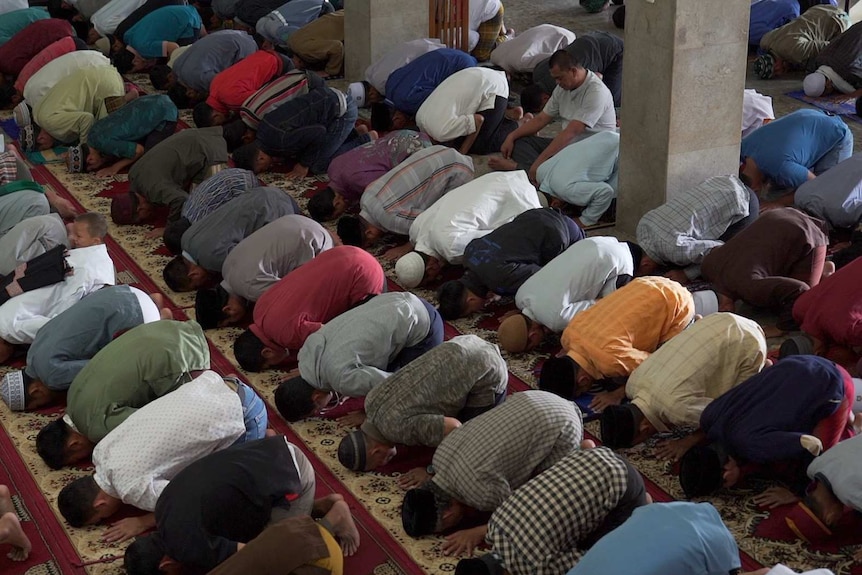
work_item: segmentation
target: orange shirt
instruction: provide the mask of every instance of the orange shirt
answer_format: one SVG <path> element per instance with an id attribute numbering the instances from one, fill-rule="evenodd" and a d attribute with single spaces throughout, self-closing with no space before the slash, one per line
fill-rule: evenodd
<path id="1" fill-rule="evenodd" d="M 693 318 L 695 309 L 693 299 L 689 291 L 677 282 L 663 277 L 650 276 L 635 279 L 631 283 L 600 300 L 592 307 L 576 315 L 563 332 L 561 340 L 564 352 L 595 379 L 628 376 L 659 346 L 684 330 Z"/>

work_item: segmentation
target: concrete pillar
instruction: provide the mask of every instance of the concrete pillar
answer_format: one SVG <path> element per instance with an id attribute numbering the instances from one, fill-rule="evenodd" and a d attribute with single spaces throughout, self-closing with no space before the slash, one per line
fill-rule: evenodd
<path id="1" fill-rule="evenodd" d="M 747 40 L 750 0 L 627 0 L 623 85 L 617 226 L 622 232 L 633 234 L 642 215 L 667 200 L 680 190 L 713 176 L 738 172 L 743 96 L 747 63 Z"/>
<path id="2" fill-rule="evenodd" d="M 404 42 L 427 37 L 429 32 L 429 0 L 346 0 L 345 5 L 345 78 L 350 81 L 363 80 L 366 68 L 390 49 Z"/>

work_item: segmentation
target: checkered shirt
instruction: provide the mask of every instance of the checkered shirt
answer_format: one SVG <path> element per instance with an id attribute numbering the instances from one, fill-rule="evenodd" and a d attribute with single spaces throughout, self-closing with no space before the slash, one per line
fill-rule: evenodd
<path id="1" fill-rule="evenodd" d="M 472 419 L 446 436 L 435 452 L 433 463 L 436 473 L 433 479 L 434 483 L 457 500 L 480 511 L 492 511 L 502 504 L 513 492 L 535 475 L 544 471 L 579 448 L 583 435 L 582 415 L 576 405 L 554 394 L 537 390 L 514 393 L 501 405 Z"/>
<path id="2" fill-rule="evenodd" d="M 628 483 L 628 471 L 625 463 L 608 448 L 601 447 L 572 453 L 518 489 L 493 514 L 489 522 L 486 540 L 500 557 L 504 566 L 511 575 L 562 575 L 576 564 L 582 554 L 577 545 L 594 531 L 616 506 L 626 491 Z"/>

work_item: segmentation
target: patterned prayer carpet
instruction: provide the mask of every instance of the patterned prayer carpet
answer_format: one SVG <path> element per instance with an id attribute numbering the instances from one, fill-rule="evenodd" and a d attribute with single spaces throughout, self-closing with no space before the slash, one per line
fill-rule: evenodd
<path id="1" fill-rule="evenodd" d="M 862 119 L 856 113 L 855 98 L 850 98 L 839 96 L 818 98 L 806 96 L 803 90 L 798 90 L 785 94 L 789 97 L 811 105 L 836 115 L 841 115 L 846 121 L 847 119 L 862 123 Z"/>
<path id="2" fill-rule="evenodd" d="M 326 413 L 323 417 L 288 426 L 270 407 L 270 424 L 305 449 L 317 472 L 319 493 L 338 492 L 346 496 L 361 530 L 360 554 L 347 560 L 345 572 L 350 575 L 435 575 L 453 572 L 457 559 L 444 556 L 440 550 L 442 537 L 410 538 L 405 535 L 399 522 L 402 493 L 394 480 L 401 471 L 430 462 L 430 449 L 401 449 L 395 461 L 378 473 L 357 474 L 343 469 L 336 460 L 338 442 L 346 431 L 333 420 L 337 417 L 362 405 L 354 399 Z M 109 545 L 100 541 L 104 526 L 73 530 L 62 521 L 55 507 L 58 492 L 69 480 L 91 471 L 87 466 L 51 472 L 35 453 L 34 438 L 40 428 L 62 410 L 56 409 L 30 414 L 13 413 L 0 403 L 0 423 L 5 433 L 0 436 L 0 482 L 6 483 L 17 497 L 15 502 L 35 547 L 29 561 L 17 565 L 0 555 L 0 570 L 3 574 L 34 573 L 87 573 L 95 575 L 121 573 L 123 544 Z M 849 525 L 831 545 L 811 548 L 795 540 L 785 526 L 781 513 L 759 510 L 751 498 L 764 487 L 756 484 L 711 498 L 743 550 L 744 569 L 781 562 L 798 569 L 828 566 L 838 575 L 862 575 L 862 566 L 852 566 L 853 545 L 862 543 L 862 525 Z M 118 269 L 118 282 L 133 284 L 147 291 L 162 291 L 172 303 L 176 319 L 194 318 L 193 294 L 175 294 L 165 286 L 160 273 L 169 256 L 160 241 L 148 237 L 144 226 L 110 226 L 109 251 Z M 126 175 L 103 180 L 91 175 L 69 175 L 63 165 L 51 164 L 34 168 L 35 178 L 78 203 L 82 209 L 108 214 L 111 197 L 128 191 Z M 272 394 L 283 373 L 245 374 L 237 366 L 232 353 L 232 342 L 241 330 L 230 328 L 207 332 L 213 353 L 212 368 L 223 374 L 238 373 L 272 405 Z M 651 444 L 625 452 L 647 479 L 649 491 L 658 502 L 683 497 L 669 466 L 654 457 Z M 509 299 L 479 315 L 446 325 L 447 338 L 460 333 L 474 333 L 493 342 L 500 316 L 513 307 Z M 511 392 L 535 386 L 534 370 L 539 362 L 555 350 L 555 343 L 548 341 L 538 352 L 509 358 Z M 318 177 L 294 182 L 276 174 L 267 174 L 264 180 L 294 196 L 302 207 L 324 181 Z M 389 278 L 394 278 L 392 263 L 380 259 Z M 434 291 L 426 289 L 415 293 L 434 302 Z M 587 428 L 596 437 L 599 432 L 594 421 Z M 774 350 L 778 340 L 769 342 Z M 391 280 L 392 289 L 401 289 Z"/>

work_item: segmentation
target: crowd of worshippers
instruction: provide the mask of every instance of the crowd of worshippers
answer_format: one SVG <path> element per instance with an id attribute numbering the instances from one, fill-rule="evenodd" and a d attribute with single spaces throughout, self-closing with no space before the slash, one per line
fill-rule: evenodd
<path id="1" fill-rule="evenodd" d="M 273 403 L 289 423 L 320 415 L 345 397 L 365 397 L 364 409 L 338 420 L 345 433 L 337 449 L 338 462 L 352 472 L 385 472 L 401 446 L 433 446 L 433 465 L 401 474 L 403 531 L 412 538 L 444 532 L 443 553 L 465 555 L 456 575 L 615 574 L 667 575 L 705 564 L 710 574 L 740 571 L 739 548 L 714 507 L 707 503 L 652 503 L 640 473 L 618 451 L 649 441 L 657 456 L 678 463 L 680 487 L 688 498 L 705 497 L 762 476 L 780 483 L 755 497 L 809 543 L 830 540 L 862 506 L 862 379 L 862 257 L 862 155 L 853 156 L 853 135 L 840 117 L 807 108 L 774 120 L 770 97 L 744 91 L 740 172 L 711 177 L 644 215 L 631 242 L 584 232 L 613 219 L 617 189 L 623 40 L 604 31 L 579 35 L 548 23 L 516 34 L 504 24 L 500 0 L 470 1 L 470 54 L 423 38 L 395 46 L 343 92 L 326 83 L 344 73 L 343 7 L 321 0 L 225 0 L 187 5 L 184 0 L 52 0 L 46 9 L 11 0 L 0 7 L 0 104 L 13 108 L 20 139 L 0 154 L 0 364 L 25 364 L 2 377 L 0 397 L 13 412 L 66 405 L 64 414 L 38 431 L 33 448 L 51 470 L 93 461 L 94 472 L 65 485 L 56 504 L 72 528 L 107 522 L 106 542 L 134 540 L 124 554 L 127 573 L 345 573 L 344 558 L 361 544 L 349 508 L 340 494 L 315 499 L 315 472 L 304 450 L 270 429 L 264 400 L 238 377 L 213 372 L 205 330 L 238 325 L 233 352 L 243 371 L 260 372 L 298 364 L 277 386 Z M 174 256 L 162 273 L 173 292 L 195 292 L 195 321 L 176 321 L 166 298 L 118 282 L 105 242 L 109 223 L 35 182 L 21 153 L 63 152 L 70 172 L 112 176 L 128 169 L 129 192 L 112 198 L 109 215 L 115 226 L 159 225 L 152 232 Z M 804 64 L 778 53 L 778 38 L 755 65 L 772 73 L 818 61 L 815 83 L 841 90 L 835 61 L 814 58 L 825 23 L 809 20 Z M 513 299 L 517 309 L 503 317 L 493 343 L 469 334 L 444 341 L 443 321 L 478 315 Z M 562 350 L 542 361 L 537 390 L 508 394 L 507 357 L 555 348 Z M 265 185 L 270 170 L 295 178 L 326 174 L 329 184 L 308 201 L 307 215 L 285 190 Z M 0 539 L 20 561 L 32 550 L 4 487 L 0 486 Z M 437 305 L 408 292 L 391 291 L 375 250 L 394 242 L 383 258 L 394 261 L 400 287 L 436 289 Z M 815 6 L 761 42 L 823 13 L 839 36 L 847 16 L 832 6 Z M 574 400 L 588 393 L 601 425 L 601 448 L 584 436 L 583 415 Z M 126 72 L 146 72 L 160 93 L 146 95 L 123 80 Z M 766 309 L 779 321 L 764 327 L 736 311 Z M 787 335 L 777 362 L 767 358 L 767 336 Z M 491 154 L 491 172 L 478 176 L 471 155 Z M 179 109 L 191 109 L 195 128 L 179 126 Z M 514 76 L 531 79 L 517 97 L 509 89 Z M 839 250 L 826 251 L 835 236 L 850 237 Z M 147 513 L 117 520 L 127 505 Z M 580 1 L 590 11 L 608 3 Z"/>

